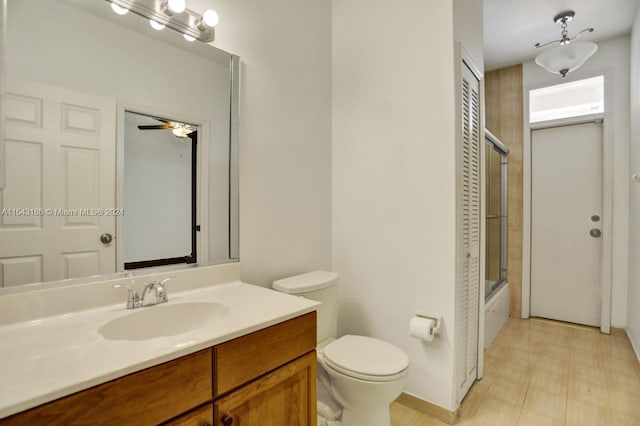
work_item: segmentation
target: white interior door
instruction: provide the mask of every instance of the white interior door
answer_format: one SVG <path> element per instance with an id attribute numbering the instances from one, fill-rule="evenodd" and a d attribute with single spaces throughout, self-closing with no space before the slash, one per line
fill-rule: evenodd
<path id="1" fill-rule="evenodd" d="M 532 159 L 531 305 L 531 315 L 593 326 L 600 326 L 601 280 L 603 189 L 603 136 L 601 123 L 588 123 L 583 124 L 536 130 L 531 133 Z"/>
<path id="2" fill-rule="evenodd" d="M 0 193 L 0 207 L 3 213 L 0 219 L 0 287 L 115 272 L 115 242 L 106 245 L 100 241 L 101 234 L 115 234 L 115 217 L 106 210 L 115 207 L 115 126 L 116 100 L 32 82 L 14 80 L 8 82 L 6 101 L 6 186 Z"/>

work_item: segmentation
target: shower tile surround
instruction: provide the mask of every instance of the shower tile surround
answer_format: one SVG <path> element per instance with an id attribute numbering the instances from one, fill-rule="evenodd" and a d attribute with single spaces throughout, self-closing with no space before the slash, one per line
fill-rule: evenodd
<path id="1" fill-rule="evenodd" d="M 315 310 L 318 302 L 294 297 L 240 282 L 240 265 L 238 263 L 192 268 L 124 279 L 0 295 L 0 418 L 4 417 L 125 375 L 181 357 Z M 196 302 L 220 303 L 227 306 L 225 316 L 186 333 L 139 341 L 108 340 L 100 335 L 98 329 L 109 321 L 136 312 L 125 309 L 127 291 L 111 288 L 115 284 L 134 285 L 139 291 L 146 282 L 176 275 L 168 287 L 169 303 Z M 147 307 L 140 310 L 164 309 L 162 307 Z"/>
<path id="2" fill-rule="evenodd" d="M 475 383 L 461 405 L 456 425 L 489 425 L 494 426 L 555 425 L 578 426 L 597 425 L 634 426 L 640 424 L 640 364 L 624 331 L 615 328 L 611 335 L 601 334 L 597 329 L 547 320 L 510 318 L 489 348 L 485 350 L 485 371 L 483 379 Z M 391 406 L 392 426 L 434 426 L 447 424 L 395 402 Z"/>
<path id="3" fill-rule="evenodd" d="M 487 72 L 485 78 L 486 128 L 502 141 L 509 148 L 508 163 L 508 191 L 507 199 L 508 207 L 507 220 L 508 224 L 507 261 L 507 278 L 510 288 L 510 316 L 521 317 L 522 289 L 522 279 L 523 185 L 523 146 L 524 142 L 523 125 L 522 64 L 514 66 Z"/>

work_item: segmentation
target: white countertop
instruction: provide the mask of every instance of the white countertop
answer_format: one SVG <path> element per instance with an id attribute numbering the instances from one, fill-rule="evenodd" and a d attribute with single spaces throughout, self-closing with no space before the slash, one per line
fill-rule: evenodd
<path id="1" fill-rule="evenodd" d="M 125 309 L 125 296 L 119 304 L 29 321 L 0 326 L 0 419 L 7 416 L 108 381 L 215 345 L 315 310 L 318 302 L 284 294 L 260 287 L 237 281 L 183 292 L 168 292 L 169 301 L 166 305 L 195 301 L 221 303 L 229 307 L 225 315 L 203 327 L 178 335 L 138 341 L 107 340 L 97 331 L 101 326 L 113 319 L 145 309 L 154 309 L 155 306 L 130 310 Z"/>

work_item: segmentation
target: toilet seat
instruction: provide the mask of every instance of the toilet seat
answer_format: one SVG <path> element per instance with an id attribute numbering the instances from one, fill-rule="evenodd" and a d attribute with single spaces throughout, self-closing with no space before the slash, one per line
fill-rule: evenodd
<path id="1" fill-rule="evenodd" d="M 376 382 L 384 382 L 396 380 L 406 375 L 409 361 L 405 353 L 398 348 L 386 342 L 366 336 L 346 335 L 326 345 L 323 349 L 321 355 L 326 366 L 344 375 L 362 380 Z"/>

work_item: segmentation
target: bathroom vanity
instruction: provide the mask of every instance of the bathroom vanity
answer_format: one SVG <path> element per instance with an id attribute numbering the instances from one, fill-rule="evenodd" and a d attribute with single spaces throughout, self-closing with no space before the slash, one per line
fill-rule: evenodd
<path id="1" fill-rule="evenodd" d="M 87 424 L 149 425 L 165 423 L 172 425 L 220 425 L 245 424 L 276 425 L 289 424 L 310 425 L 315 421 L 315 393 L 316 371 L 315 340 L 316 315 L 312 312 L 284 322 L 168 362 L 111 381 L 0 420 L 0 425 L 50 424 Z"/>
<path id="2" fill-rule="evenodd" d="M 282 294 L 260 287 L 234 281 L 169 294 L 169 303 L 137 309 L 125 309 L 124 300 L 117 304 L 0 325 L 0 425 L 49 424 L 53 425 L 84 424 L 150 425 L 155 424 L 188 425 L 316 425 L 316 302 Z M 194 312 L 209 305 L 216 315 L 200 320 L 182 331 L 167 323 L 181 324 L 180 317 L 190 317 L 184 307 Z M 112 291 L 124 299 L 127 294 L 111 287 L 112 283 L 92 284 L 94 291 Z M 189 274 L 204 274 L 202 268 L 178 276 L 177 280 L 188 286 Z M 149 314 L 163 333 L 144 323 Z M 110 326 L 123 322 L 126 326 L 119 329 Z M 145 325 L 134 333 L 136 323 Z M 162 315 L 166 315 L 167 327 L 163 326 Z"/>

